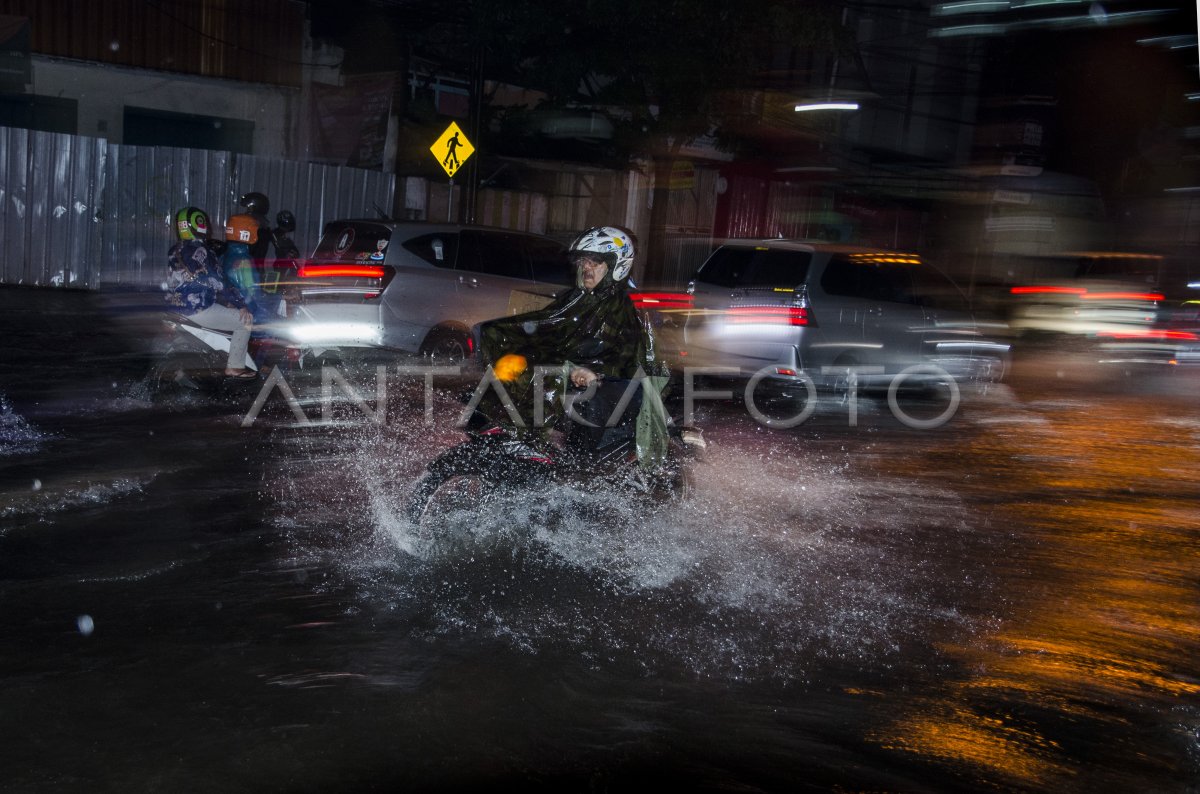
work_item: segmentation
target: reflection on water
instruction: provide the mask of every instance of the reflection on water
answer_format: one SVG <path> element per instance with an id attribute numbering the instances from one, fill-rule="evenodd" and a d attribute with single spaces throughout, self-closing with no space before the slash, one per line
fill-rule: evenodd
<path id="1" fill-rule="evenodd" d="M 403 516 L 404 497 L 425 463 L 461 436 L 449 425 L 424 426 L 419 382 L 388 391 L 395 404 L 382 428 L 350 406 L 327 422 L 297 428 L 286 404 L 270 404 L 253 428 L 242 428 L 236 406 L 203 402 L 146 403 L 126 396 L 145 371 L 131 360 L 126 378 L 95 371 L 82 381 L 57 365 L 24 368 L 4 386 L 28 419 L 7 419 L 35 448 L 0 458 L 0 679 L 0 767 L 11 790 L 289 791 L 494 789 L 512 782 L 528 790 L 867 790 L 1011 789 L 1181 790 L 1200 777 L 1196 469 L 1200 425 L 1191 406 L 1160 395 L 1061 390 L 1051 402 L 996 388 L 934 432 L 913 431 L 864 399 L 856 428 L 838 405 L 792 431 L 771 431 L 713 404 L 701 413 L 711 455 L 695 500 L 674 511 L 644 512 L 611 487 L 561 488 L 450 517 L 445 545 L 421 546 Z M 437 392 L 436 415 L 454 415 L 455 390 Z"/>
<path id="2" fill-rule="evenodd" d="M 963 672 L 915 700 L 874 739 L 884 746 L 931 758 L 975 766 L 984 777 L 1039 787 L 1089 779 L 1080 759 L 1097 758 L 1136 781 L 1141 773 L 1195 780 L 1200 685 L 1195 668 L 1179 664 L 1200 653 L 1200 605 L 1196 591 L 1200 529 L 1197 435 L 1200 419 L 1163 416 L 1142 402 L 1124 400 L 1051 411 L 1032 434 L 1019 428 L 977 439 L 970 447 L 942 450 L 933 458 L 948 461 L 963 455 L 990 461 L 987 484 L 973 486 L 988 504 L 989 524 L 997 531 L 1015 531 L 1021 551 L 1002 563 L 1012 607 L 996 631 L 964 644 L 947 644 L 945 651 L 958 661 Z M 1178 768 L 1192 753 L 1192 769 Z"/>

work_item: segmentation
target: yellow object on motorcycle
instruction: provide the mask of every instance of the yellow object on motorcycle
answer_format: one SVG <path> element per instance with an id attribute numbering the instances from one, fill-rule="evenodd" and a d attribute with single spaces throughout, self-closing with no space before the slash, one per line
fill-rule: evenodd
<path id="1" fill-rule="evenodd" d="M 496 378 L 503 383 L 512 383 L 524 373 L 529 365 L 525 356 L 510 353 L 500 357 L 496 362 L 493 369 Z"/>

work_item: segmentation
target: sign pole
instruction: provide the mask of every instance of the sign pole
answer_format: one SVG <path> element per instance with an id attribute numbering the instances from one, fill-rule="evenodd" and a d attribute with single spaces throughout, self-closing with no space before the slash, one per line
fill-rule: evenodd
<path id="1" fill-rule="evenodd" d="M 452 121 L 436 142 L 430 147 L 430 151 L 446 173 L 449 178 L 449 193 L 447 205 L 447 221 L 452 223 L 454 176 L 464 162 L 468 160 L 474 151 L 474 147 L 455 123 Z"/>

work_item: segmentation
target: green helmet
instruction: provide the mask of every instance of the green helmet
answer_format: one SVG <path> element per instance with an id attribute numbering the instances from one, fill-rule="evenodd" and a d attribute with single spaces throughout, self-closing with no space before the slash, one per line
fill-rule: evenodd
<path id="1" fill-rule="evenodd" d="M 189 206 L 178 210 L 175 216 L 175 223 L 177 238 L 182 241 L 199 240 L 207 240 L 209 236 L 209 218 L 203 210 L 193 206 Z"/>

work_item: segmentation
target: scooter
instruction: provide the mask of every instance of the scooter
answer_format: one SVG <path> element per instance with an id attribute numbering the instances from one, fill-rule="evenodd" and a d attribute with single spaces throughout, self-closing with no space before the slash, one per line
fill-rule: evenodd
<path id="1" fill-rule="evenodd" d="M 156 396 L 172 389 L 181 389 L 212 394 L 239 393 L 248 386 L 256 388 L 261 387 L 261 378 L 232 378 L 225 375 L 232 332 L 209 328 L 198 324 L 188 316 L 168 311 L 162 315 L 164 341 L 147 378 L 151 393 Z M 259 373 L 277 366 L 289 371 L 343 363 L 338 350 L 301 344 L 288 336 L 284 324 L 265 326 L 251 337 L 244 365 L 246 369 Z"/>
<path id="2" fill-rule="evenodd" d="M 224 375 L 233 333 L 201 326 L 185 315 L 164 311 L 161 321 L 165 341 L 152 366 L 148 379 L 152 393 L 156 396 L 172 388 L 176 388 L 213 393 L 224 391 L 228 386 L 239 387 L 259 382 L 257 378 L 229 378 Z M 257 372 L 259 367 L 253 356 L 247 351 L 244 368 Z"/>
<path id="3" fill-rule="evenodd" d="M 694 466 L 702 457 L 706 446 L 701 429 L 668 424 L 668 442 L 665 461 L 654 467 L 643 467 L 637 458 L 635 419 L 631 416 L 605 434 L 601 447 L 589 448 L 583 426 L 576 421 L 568 421 L 561 443 L 543 448 L 533 447 L 510 430 L 495 424 L 476 411 L 466 425 L 467 440 L 437 456 L 428 466 L 410 494 L 406 514 L 414 526 L 428 527 L 453 510 L 476 507 L 495 493 L 517 489 L 532 490 L 555 484 L 568 484 L 586 488 L 601 476 L 606 483 L 626 490 L 631 497 L 658 500 L 682 500 L 694 491 Z M 578 416 L 569 403 L 566 412 L 567 418 Z"/>

